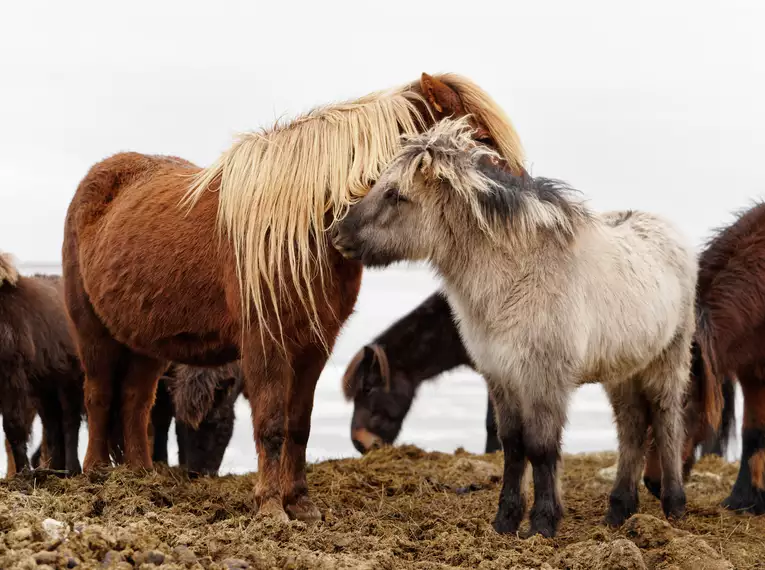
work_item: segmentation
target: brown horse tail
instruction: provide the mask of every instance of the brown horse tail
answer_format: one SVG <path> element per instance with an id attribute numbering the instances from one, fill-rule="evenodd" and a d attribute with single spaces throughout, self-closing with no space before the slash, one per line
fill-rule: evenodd
<path id="1" fill-rule="evenodd" d="M 726 379 L 721 376 L 720 365 L 717 355 L 713 331 L 706 310 L 700 309 L 697 314 L 696 341 L 698 345 L 701 368 L 700 390 L 702 397 L 704 421 L 713 432 L 717 432 L 721 423 L 724 398 L 723 393 L 723 383 Z"/>
<path id="2" fill-rule="evenodd" d="M 11 255 L 7 253 L 0 253 L 0 287 L 6 283 L 15 288 L 19 278 L 19 274 L 15 264 Z"/>
<path id="3" fill-rule="evenodd" d="M 390 392 L 391 386 L 390 368 L 388 358 L 382 346 L 376 343 L 365 346 L 354 355 L 345 372 L 342 380 L 343 390 L 346 400 L 351 400 L 355 395 L 359 387 L 358 385 L 360 376 L 358 373 L 361 366 L 369 356 L 371 359 L 370 366 L 374 365 L 376 361 L 379 366 L 381 375 L 385 384 L 386 391 Z"/>

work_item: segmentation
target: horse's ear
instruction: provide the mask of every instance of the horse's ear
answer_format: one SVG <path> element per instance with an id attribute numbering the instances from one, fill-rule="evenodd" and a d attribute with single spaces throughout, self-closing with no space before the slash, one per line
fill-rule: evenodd
<path id="1" fill-rule="evenodd" d="M 442 118 L 453 115 L 457 117 L 466 115 L 465 108 L 457 92 L 442 81 L 428 74 L 423 72 L 421 78 L 420 83 L 423 94 L 438 118 Z"/>
<path id="2" fill-rule="evenodd" d="M 460 97 L 458 92 L 442 81 L 428 74 L 423 72 L 421 77 L 420 84 L 423 93 L 438 120 L 448 117 L 458 118 L 469 114 Z M 491 140 L 491 135 L 488 129 L 472 116 L 468 119 L 475 132 L 473 136 L 475 140 Z"/>
<path id="3" fill-rule="evenodd" d="M 343 386 L 343 392 L 347 401 L 353 400 L 359 387 L 359 382 L 360 376 L 358 373 L 361 365 L 367 353 L 367 346 L 358 351 L 349 364 L 345 372 L 342 380 Z"/>

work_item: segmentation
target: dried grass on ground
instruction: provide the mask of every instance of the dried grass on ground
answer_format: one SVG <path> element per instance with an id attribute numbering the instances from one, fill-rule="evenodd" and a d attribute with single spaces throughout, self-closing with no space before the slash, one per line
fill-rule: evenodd
<path id="1" fill-rule="evenodd" d="M 159 467 L 157 472 L 134 474 L 120 468 L 103 474 L 64 479 L 42 476 L 0 482 L 0 569 L 96 568 L 235 569 L 243 568 L 336 569 L 456 568 L 675 569 L 765 568 L 765 518 L 729 513 L 718 506 L 732 485 L 738 467 L 710 457 L 700 461 L 688 486 L 688 516 L 674 528 L 665 523 L 658 501 L 641 488 L 641 513 L 614 531 L 599 524 L 606 510 L 612 452 L 565 457 L 564 490 L 566 514 L 557 539 L 532 538 L 528 540 L 496 535 L 491 526 L 500 486 L 501 456 L 426 453 L 410 446 L 377 451 L 362 458 L 323 462 L 310 467 L 309 480 L 314 498 L 326 514 L 326 521 L 314 525 L 278 523 L 253 517 L 251 500 L 255 475 L 191 479 L 175 468 Z"/>

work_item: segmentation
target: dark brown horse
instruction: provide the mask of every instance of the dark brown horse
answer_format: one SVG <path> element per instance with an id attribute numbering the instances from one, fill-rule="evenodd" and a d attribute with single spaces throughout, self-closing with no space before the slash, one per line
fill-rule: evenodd
<path id="1" fill-rule="evenodd" d="M 394 323 L 356 354 L 347 368 L 343 378 L 343 388 L 346 399 L 354 401 L 354 410 L 351 425 L 351 438 L 356 449 L 362 453 L 385 444 L 392 444 L 395 440 L 421 383 L 434 378 L 444 372 L 464 365 L 475 368 L 466 351 L 453 320 L 451 310 L 443 293 L 438 290 L 415 309 Z M 489 396 L 486 415 L 486 454 L 500 450 L 493 407 Z"/>
<path id="2" fill-rule="evenodd" d="M 175 429 L 178 445 L 178 464 L 191 472 L 206 475 L 216 475 L 233 432 L 235 417 L 234 405 L 243 388 L 243 379 L 238 362 L 220 367 L 206 368 L 174 365 L 161 377 L 151 417 L 154 439 L 152 460 L 168 463 L 167 441 L 171 420 L 175 417 Z"/>
<path id="3" fill-rule="evenodd" d="M 400 146 L 400 134 L 419 132 L 446 116 L 470 116 L 477 130 L 475 138 L 497 149 L 520 172 L 523 158 L 519 138 L 501 108 L 474 83 L 457 75 L 424 76 L 417 82 L 350 102 L 317 109 L 293 121 L 262 132 L 245 135 L 206 170 L 179 158 L 120 153 L 93 166 L 80 184 L 67 212 L 62 256 L 68 309 L 76 329 L 80 353 L 86 373 L 85 390 L 89 435 L 84 470 L 109 464 L 110 416 L 121 422 L 125 462 L 136 468 L 152 466 L 147 430 L 158 379 L 170 361 L 211 367 L 241 359 L 253 420 L 260 474 L 254 495 L 259 512 L 283 519 L 317 520 L 322 514 L 309 498 L 305 476 L 305 458 L 315 386 L 339 331 L 355 305 L 362 269 L 358 262 L 345 260 L 332 246 L 327 231 L 367 189 Z"/>
<path id="4" fill-rule="evenodd" d="M 20 275 L 9 256 L 0 254 L 0 396 L 4 429 L 12 457 L 15 471 L 20 472 L 31 468 L 26 448 L 35 411 L 40 415 L 49 466 L 54 469 L 77 473 L 80 469 L 77 452 L 79 430 L 82 414 L 82 375 L 63 302 L 62 282 L 59 277 L 36 275 L 30 278 Z"/>
<path id="5" fill-rule="evenodd" d="M 765 513 L 765 204 L 758 204 L 739 216 L 734 223 L 718 231 L 700 255 L 697 303 L 697 328 L 693 359 L 693 397 L 689 399 L 686 423 L 689 440 L 686 449 L 692 448 L 692 438 L 716 429 L 718 423 L 714 413 L 692 413 L 694 409 L 708 410 L 714 406 L 708 405 L 726 392 L 732 392 L 732 377 L 737 378 L 744 396 L 744 410 L 742 432 L 742 454 L 739 473 L 731 493 L 723 503 L 727 508 L 761 514 Z"/>

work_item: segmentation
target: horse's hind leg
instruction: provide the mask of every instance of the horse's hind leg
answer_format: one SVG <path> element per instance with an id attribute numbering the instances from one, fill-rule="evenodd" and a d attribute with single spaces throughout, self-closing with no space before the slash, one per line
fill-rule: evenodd
<path id="1" fill-rule="evenodd" d="M 619 451 L 616 480 L 609 498 L 609 509 L 605 519 L 606 524 L 613 526 L 620 526 L 638 510 L 638 484 L 644 464 L 644 449 L 650 418 L 650 406 L 635 380 L 629 380 L 621 384 L 605 387 L 613 408 L 618 433 Z"/>
<path id="2" fill-rule="evenodd" d="M 151 450 L 149 443 L 149 423 L 159 377 L 165 367 L 165 363 L 143 355 L 131 353 L 124 371 L 121 384 L 121 410 L 124 445 L 124 462 L 132 468 L 152 468 Z"/>
<path id="3" fill-rule="evenodd" d="M 749 370 L 739 374 L 739 380 L 744 396 L 744 413 L 742 429 L 742 453 L 739 472 L 731 493 L 723 502 L 723 506 L 732 510 L 748 511 L 758 515 L 765 513 L 765 378 L 755 370 Z"/>
<path id="4" fill-rule="evenodd" d="M 682 475 L 682 451 L 684 431 L 683 418 L 683 399 L 689 379 L 689 363 L 690 351 L 687 344 L 679 339 L 655 362 L 641 374 L 644 393 L 651 406 L 651 424 L 661 468 L 661 501 L 663 510 L 667 519 L 683 517 L 685 511 L 686 499 Z"/>
<path id="5" fill-rule="evenodd" d="M 152 459 L 155 462 L 169 463 L 167 445 L 170 425 L 173 417 L 173 410 L 171 398 L 166 385 L 164 381 L 160 381 L 157 386 L 157 390 L 154 405 L 151 411 L 151 421 L 154 432 Z"/>

